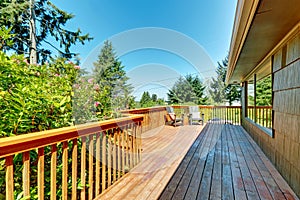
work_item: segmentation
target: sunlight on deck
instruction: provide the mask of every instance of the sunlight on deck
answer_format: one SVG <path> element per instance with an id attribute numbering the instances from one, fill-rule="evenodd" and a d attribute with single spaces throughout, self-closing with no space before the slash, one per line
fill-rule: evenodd
<path id="1" fill-rule="evenodd" d="M 142 136 L 142 162 L 138 165 L 122 178 L 97 198 L 100 199 L 153 199 L 157 199 L 171 178 L 180 163 L 202 130 L 203 126 L 181 126 L 177 127 L 167 126 L 163 126 L 144 133 Z"/>

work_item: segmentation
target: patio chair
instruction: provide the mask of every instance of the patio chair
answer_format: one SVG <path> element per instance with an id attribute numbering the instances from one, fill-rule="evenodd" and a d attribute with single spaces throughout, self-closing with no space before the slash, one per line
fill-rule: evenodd
<path id="1" fill-rule="evenodd" d="M 197 106 L 189 106 L 189 116 L 188 114 L 189 119 L 189 123 L 190 125 L 194 124 L 195 121 L 198 124 L 200 124 L 200 121 L 202 126 L 204 122 L 204 114 L 201 115 L 200 111 L 199 113 L 199 107 Z"/>
<path id="2" fill-rule="evenodd" d="M 177 116 L 176 115 L 173 107 L 167 106 L 169 107 L 166 107 L 167 112 L 166 121 L 166 122 L 170 123 L 171 121 L 171 125 L 175 126 L 175 128 L 177 124 L 178 126 L 179 122 L 182 126 L 183 124 L 184 114 L 181 115 L 181 118 Z"/>

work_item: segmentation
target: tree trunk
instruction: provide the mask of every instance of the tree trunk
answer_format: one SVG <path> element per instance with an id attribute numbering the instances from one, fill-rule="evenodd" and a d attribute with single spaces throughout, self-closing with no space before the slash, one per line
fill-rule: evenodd
<path id="1" fill-rule="evenodd" d="M 35 4 L 34 0 L 30 0 L 30 20 L 29 24 L 30 30 L 30 50 L 29 54 L 30 60 L 30 64 L 37 64 L 37 49 L 36 32 L 36 24 L 35 17 L 34 4 Z"/>

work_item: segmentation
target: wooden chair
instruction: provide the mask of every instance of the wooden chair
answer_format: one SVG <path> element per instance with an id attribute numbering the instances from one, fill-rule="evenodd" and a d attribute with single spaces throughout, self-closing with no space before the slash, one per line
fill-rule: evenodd
<path id="1" fill-rule="evenodd" d="M 197 106 L 189 106 L 189 114 L 188 116 L 189 120 L 189 124 L 191 125 L 195 123 L 193 122 L 197 122 L 197 124 L 200 124 L 200 121 L 202 126 L 204 122 L 204 114 L 201 115 L 200 111 L 199 113 L 199 107 Z"/>
<path id="2" fill-rule="evenodd" d="M 182 126 L 183 124 L 184 114 L 181 115 L 181 118 L 180 118 L 177 116 L 176 115 L 173 107 L 167 106 L 166 109 L 167 111 L 166 122 L 169 123 L 171 122 L 171 125 L 175 126 L 179 124 L 179 122 Z"/>

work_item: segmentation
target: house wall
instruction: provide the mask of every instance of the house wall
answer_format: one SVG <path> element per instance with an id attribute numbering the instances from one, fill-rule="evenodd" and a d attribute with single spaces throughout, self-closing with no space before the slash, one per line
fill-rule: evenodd
<path id="1" fill-rule="evenodd" d="M 300 196 L 300 31 L 298 29 L 293 36 L 281 45 L 281 46 L 272 57 L 273 84 L 273 137 L 265 133 L 263 129 L 260 128 L 250 120 L 243 116 L 242 124 L 252 137 L 262 149 L 289 184 L 298 196 Z M 245 98 L 245 91 L 243 97 Z"/>

